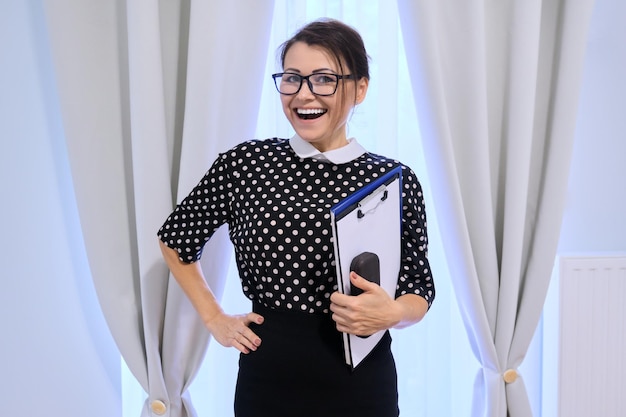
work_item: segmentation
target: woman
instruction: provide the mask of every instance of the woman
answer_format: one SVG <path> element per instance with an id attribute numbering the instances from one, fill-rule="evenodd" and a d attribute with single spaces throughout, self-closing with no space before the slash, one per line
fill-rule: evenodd
<path id="1" fill-rule="evenodd" d="M 287 416 L 398 417 L 396 372 L 388 332 L 374 350 L 353 372 L 344 362 L 341 332 L 366 336 L 381 330 L 406 327 L 423 319 L 435 295 L 427 257 L 426 222 L 421 188 L 413 171 L 396 161 L 366 152 L 355 139 L 346 138 L 346 123 L 354 107 L 365 99 L 369 81 L 368 57 L 360 35 L 353 28 L 334 20 L 321 20 L 309 24 L 281 46 L 282 72 L 273 75 L 285 114 L 297 134 L 292 138 L 245 142 L 220 155 L 194 190 L 178 205 L 158 233 L 165 260 L 214 338 L 221 344 L 241 351 L 235 401 L 236 417 Z M 338 293 L 331 233 L 330 208 L 373 178 L 399 165 L 403 167 L 402 267 L 394 300 L 380 287 L 351 272 L 351 283 L 364 292 L 356 297 Z M 226 223 L 234 246 L 244 294 L 252 300 L 252 312 L 240 315 L 225 314 L 207 285 L 198 262 L 204 245 L 218 227 Z"/>

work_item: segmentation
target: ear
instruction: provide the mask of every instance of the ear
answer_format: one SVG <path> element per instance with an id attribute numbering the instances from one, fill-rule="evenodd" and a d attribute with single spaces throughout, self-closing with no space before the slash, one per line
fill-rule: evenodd
<path id="1" fill-rule="evenodd" d="M 366 96 L 369 84 L 369 79 L 365 77 L 360 78 L 356 83 L 356 96 L 355 105 L 361 104 L 364 100 Z"/>

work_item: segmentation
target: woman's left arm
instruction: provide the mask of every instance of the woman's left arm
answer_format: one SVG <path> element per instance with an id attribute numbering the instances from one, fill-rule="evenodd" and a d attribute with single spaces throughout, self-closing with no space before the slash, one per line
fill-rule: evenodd
<path id="1" fill-rule="evenodd" d="M 363 336 L 391 328 L 403 328 L 419 322 L 426 314 L 435 296 L 435 290 L 427 255 L 428 240 L 427 236 L 425 207 L 421 186 L 413 171 L 406 166 L 403 172 L 402 210 L 401 267 L 394 299 L 380 286 L 367 280 L 351 271 L 350 278 L 353 285 L 363 290 L 363 293 L 357 296 L 351 296 L 335 292 L 331 297 L 331 310 L 339 331 Z"/>
<path id="2" fill-rule="evenodd" d="M 428 302 L 421 296 L 414 294 L 405 294 L 395 300 L 399 306 L 401 311 L 400 317 L 401 317 L 397 324 L 393 327 L 398 329 L 407 327 L 417 323 L 425 316 L 428 310 Z"/>

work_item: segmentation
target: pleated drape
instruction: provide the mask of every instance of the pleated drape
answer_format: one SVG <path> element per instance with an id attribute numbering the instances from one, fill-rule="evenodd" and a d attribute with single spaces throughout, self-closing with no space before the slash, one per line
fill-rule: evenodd
<path id="1" fill-rule="evenodd" d="M 162 261 L 155 233 L 174 205 L 200 178 L 220 151 L 251 137 L 254 131 L 267 52 L 273 2 L 230 2 L 133 0 L 108 2 L 74 0 L 46 1 L 48 29 L 52 46 L 64 127 L 82 229 L 93 279 L 106 320 L 125 361 L 148 395 L 141 416 L 158 415 L 181 417 L 197 415 L 186 391 L 202 360 L 208 341 L 208 333 Z M 223 287 L 224 272 L 230 259 L 224 233 L 219 233 L 204 253 L 203 267 L 218 297 Z"/>
<path id="2" fill-rule="evenodd" d="M 541 314 L 557 247 L 568 177 L 587 29 L 594 0 L 510 0 L 506 1 L 398 0 L 401 22 L 422 134 L 430 182 L 443 240 L 457 299 L 473 351 L 482 368 L 476 376 L 472 416 L 531 416 L 532 412 L 518 367 L 524 359 Z"/>

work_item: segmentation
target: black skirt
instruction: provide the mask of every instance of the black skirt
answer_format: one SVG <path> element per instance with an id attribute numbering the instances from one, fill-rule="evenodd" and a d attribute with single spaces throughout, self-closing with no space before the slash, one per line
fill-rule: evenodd
<path id="1" fill-rule="evenodd" d="M 366 359 L 353 370 L 345 364 L 341 336 L 329 315 L 279 311 L 254 304 L 254 311 L 265 317 L 263 325 L 252 324 L 251 328 L 262 340 L 261 346 L 254 352 L 240 355 L 238 380 L 235 395 L 235 417 L 395 417 L 399 416 L 397 388 L 397 377 L 394 359 L 390 349 L 391 339 L 388 331 Z"/>

